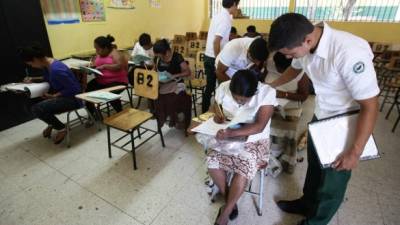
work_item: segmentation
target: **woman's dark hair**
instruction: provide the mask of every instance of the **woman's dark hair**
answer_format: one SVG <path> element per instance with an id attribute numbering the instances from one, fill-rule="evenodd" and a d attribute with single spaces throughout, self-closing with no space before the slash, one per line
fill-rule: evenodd
<path id="1" fill-rule="evenodd" d="M 115 40 L 113 36 L 109 35 L 105 36 L 101 36 L 97 37 L 94 41 L 99 47 L 103 49 L 106 48 L 110 49 L 114 48 L 115 45 L 112 44 Z"/>
<path id="2" fill-rule="evenodd" d="M 256 27 L 253 25 L 249 25 L 247 28 L 247 32 L 251 33 L 255 33 L 256 31 Z"/>
<path id="3" fill-rule="evenodd" d="M 223 0 L 222 2 L 222 6 L 225 8 L 229 8 L 233 6 L 234 4 L 238 5 L 240 1 L 241 0 Z"/>
<path id="4" fill-rule="evenodd" d="M 45 51 L 44 50 L 40 45 L 36 44 L 31 44 L 33 45 L 18 48 L 18 56 L 25 62 L 29 62 L 33 61 L 34 58 L 38 58 L 38 59 L 46 57 Z"/>
<path id="5" fill-rule="evenodd" d="M 156 41 L 153 47 L 153 52 L 156 54 L 163 54 L 163 55 L 169 50 L 171 50 L 169 43 L 166 39 L 162 39 L 157 41 Z"/>
<path id="6" fill-rule="evenodd" d="M 148 45 L 152 44 L 151 43 L 151 37 L 150 35 L 146 33 L 142 33 L 139 37 L 139 43 L 142 47 Z"/>
<path id="7" fill-rule="evenodd" d="M 256 59 L 263 62 L 267 60 L 269 53 L 268 47 L 267 46 L 267 42 L 262 38 L 256 38 L 250 45 L 248 50 L 251 57 L 251 58 Z"/>
<path id="8" fill-rule="evenodd" d="M 239 96 L 250 97 L 251 97 L 256 93 L 258 84 L 258 78 L 256 74 L 249 70 L 238 70 L 233 76 L 231 80 L 231 82 L 229 88 L 231 92 L 232 93 Z"/>
<path id="9" fill-rule="evenodd" d="M 283 54 L 279 52 L 276 52 L 273 57 L 273 60 L 275 64 L 275 66 L 278 72 L 281 73 L 285 71 L 291 64 L 292 60 L 291 58 L 289 59 Z"/>
<path id="10" fill-rule="evenodd" d="M 307 35 L 313 32 L 314 28 L 313 24 L 307 19 L 304 15 L 296 13 L 287 13 L 280 16 L 275 20 L 273 22 L 270 29 L 268 42 L 270 51 L 273 51 L 285 48 L 291 49 L 295 47 L 300 46 L 305 39 L 306 35 Z"/>
<path id="11" fill-rule="evenodd" d="M 230 32 L 230 33 L 237 34 L 237 30 L 236 27 L 232 26 Z"/>

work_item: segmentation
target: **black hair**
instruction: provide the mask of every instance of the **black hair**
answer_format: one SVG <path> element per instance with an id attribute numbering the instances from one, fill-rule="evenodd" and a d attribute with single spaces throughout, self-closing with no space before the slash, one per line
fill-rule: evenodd
<path id="1" fill-rule="evenodd" d="M 269 51 L 267 46 L 267 42 L 262 38 L 257 38 L 253 40 L 253 41 L 250 45 L 248 50 L 251 57 L 251 58 L 256 59 L 263 62 L 266 61 L 269 55 Z"/>
<path id="2" fill-rule="evenodd" d="M 142 33 L 139 37 L 139 43 L 142 47 L 148 45 L 152 44 L 151 43 L 151 37 L 150 35 L 146 33 Z"/>
<path id="3" fill-rule="evenodd" d="M 231 80 L 229 88 L 231 92 L 232 93 L 239 96 L 250 97 L 254 96 L 257 90 L 259 80 L 256 74 L 249 70 L 238 70 L 233 76 Z"/>
<path id="4" fill-rule="evenodd" d="M 169 50 L 171 50 L 169 43 L 166 39 L 162 39 L 157 41 L 156 41 L 153 47 L 153 52 L 156 54 L 163 54 L 163 55 Z"/>
<path id="5" fill-rule="evenodd" d="M 253 25 L 249 25 L 247 28 L 247 32 L 250 33 L 255 33 L 256 31 L 256 27 Z"/>
<path id="6" fill-rule="evenodd" d="M 230 32 L 230 33 L 237 34 L 237 30 L 236 27 L 232 26 Z"/>
<path id="7" fill-rule="evenodd" d="M 278 72 L 281 73 L 285 71 L 291 64 L 292 60 L 292 58 L 288 59 L 285 55 L 279 52 L 276 52 L 273 57 L 273 60 L 275 64 L 275 66 Z"/>
<path id="8" fill-rule="evenodd" d="M 18 48 L 18 56 L 25 62 L 29 62 L 33 61 L 34 58 L 36 58 L 40 59 L 46 57 L 46 54 L 44 50 L 40 45 L 35 43 L 29 46 L 22 47 Z"/>
<path id="9" fill-rule="evenodd" d="M 275 20 L 273 22 L 270 29 L 268 44 L 269 42 L 269 47 L 271 51 L 278 50 L 284 48 L 292 49 L 293 48 L 299 46 L 304 42 L 306 35 L 307 35 L 313 32 L 314 28 L 313 24 L 307 19 L 304 15 L 296 13 L 287 13 L 280 16 Z"/>
<path id="10" fill-rule="evenodd" d="M 105 36 L 101 36 L 97 37 L 94 41 L 99 47 L 103 49 L 105 48 L 112 49 L 115 45 L 112 44 L 115 40 L 113 36 L 109 35 Z"/>
<path id="11" fill-rule="evenodd" d="M 229 8 L 233 6 L 234 4 L 238 5 L 240 1 L 241 0 L 223 0 L 222 2 L 222 6 L 225 8 Z"/>

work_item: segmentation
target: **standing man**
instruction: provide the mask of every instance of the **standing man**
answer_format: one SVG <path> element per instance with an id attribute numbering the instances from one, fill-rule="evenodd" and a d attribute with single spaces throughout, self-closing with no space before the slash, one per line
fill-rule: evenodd
<path id="1" fill-rule="evenodd" d="M 238 8 L 239 0 L 223 0 L 222 3 L 223 9 L 216 15 L 212 18 L 208 32 L 205 54 L 204 63 L 205 73 L 207 77 L 207 84 L 202 100 L 202 113 L 208 111 L 210 104 L 212 93 L 215 89 L 216 78 L 215 69 L 215 58 L 223 47 L 229 40 L 229 37 L 232 24 L 232 17 L 236 12 Z"/>
<path id="2" fill-rule="evenodd" d="M 291 201 L 278 201 L 277 203 L 280 209 L 286 212 L 305 215 L 307 217 L 297 224 L 304 225 L 326 225 L 335 214 L 343 200 L 352 169 L 356 168 L 364 147 L 374 128 L 377 117 L 379 89 L 377 83 L 376 74 L 372 63 L 373 55 L 367 41 L 349 33 L 333 29 L 324 22 L 314 26 L 307 18 L 300 14 L 288 13 L 279 17 L 272 23 L 269 35 L 269 46 L 271 51 L 276 50 L 282 53 L 288 58 L 293 58 L 292 64 L 283 74 L 280 78 L 270 84 L 275 88 L 295 78 L 303 69 L 314 84 L 316 95 L 316 106 L 313 121 L 333 116 L 356 109 L 360 109 L 354 143 L 336 158 L 331 168 L 322 169 L 315 151 L 312 140 L 309 135 L 307 148 L 308 158 L 308 167 L 304 185 L 302 198 Z"/>

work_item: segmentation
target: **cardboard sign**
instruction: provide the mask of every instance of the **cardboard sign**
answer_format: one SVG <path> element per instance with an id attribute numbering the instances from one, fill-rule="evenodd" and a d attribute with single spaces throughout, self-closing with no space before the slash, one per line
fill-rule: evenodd
<path id="1" fill-rule="evenodd" d="M 174 43 L 172 47 L 173 51 L 176 52 L 177 52 L 183 55 L 184 56 L 186 56 L 187 50 L 186 44 L 178 44 Z"/>
<path id="2" fill-rule="evenodd" d="M 135 95 L 155 100 L 156 99 L 158 98 L 159 83 L 158 79 L 158 75 L 156 71 L 137 68 L 134 72 L 134 85 Z"/>
<path id="3" fill-rule="evenodd" d="M 187 41 L 196 40 L 197 38 L 197 33 L 195 32 L 186 32 L 186 39 Z"/>

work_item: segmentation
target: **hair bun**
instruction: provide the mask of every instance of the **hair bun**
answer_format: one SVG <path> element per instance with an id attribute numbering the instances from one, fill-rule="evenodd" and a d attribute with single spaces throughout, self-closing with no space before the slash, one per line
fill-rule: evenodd
<path id="1" fill-rule="evenodd" d="M 112 36 L 108 34 L 106 37 L 109 41 L 111 43 L 113 43 L 115 40 L 116 39 Z"/>

